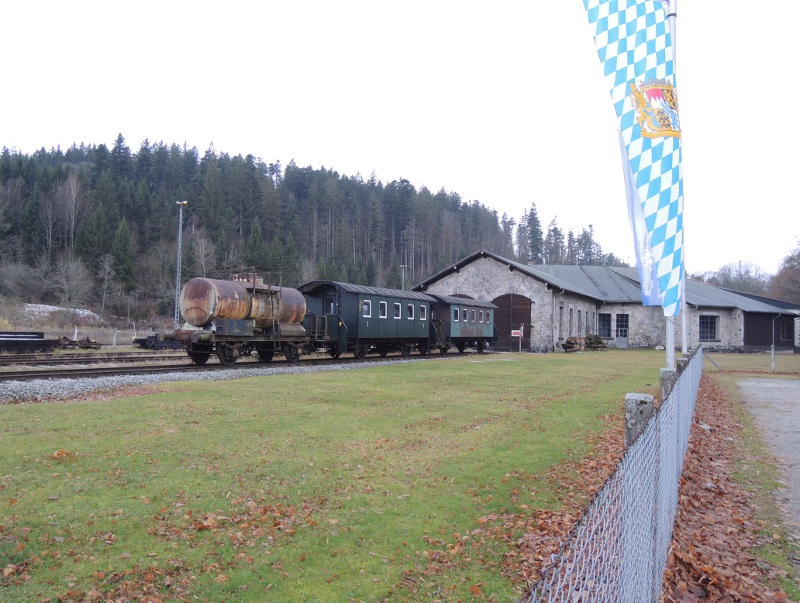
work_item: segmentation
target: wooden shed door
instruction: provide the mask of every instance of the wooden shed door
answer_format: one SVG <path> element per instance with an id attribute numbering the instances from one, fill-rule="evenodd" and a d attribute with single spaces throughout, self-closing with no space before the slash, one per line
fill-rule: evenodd
<path id="1" fill-rule="evenodd" d="M 519 337 L 511 337 L 511 331 L 520 329 L 520 325 L 524 325 L 524 331 L 521 349 L 529 352 L 532 333 L 530 318 L 531 314 L 532 300 L 522 295 L 516 294 L 505 294 L 492 300 L 498 308 L 495 312 L 495 327 L 497 331 L 497 342 L 495 349 L 502 351 L 518 351 L 520 347 Z"/>

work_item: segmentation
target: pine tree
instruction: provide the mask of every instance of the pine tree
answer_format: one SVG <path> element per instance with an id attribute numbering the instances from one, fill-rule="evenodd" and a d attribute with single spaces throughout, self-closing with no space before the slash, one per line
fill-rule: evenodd
<path id="1" fill-rule="evenodd" d="M 544 240 L 541 222 L 538 216 L 538 212 L 533 202 L 530 209 L 527 214 L 527 228 L 529 247 L 529 258 L 535 264 L 542 264 L 544 261 Z"/>
<path id="2" fill-rule="evenodd" d="M 129 227 L 125 219 L 122 219 L 115 233 L 111 248 L 111 253 L 114 260 L 113 268 L 117 276 L 118 281 L 126 292 L 136 289 L 137 283 L 134 272 L 134 268 L 136 257 L 136 249 L 134 240 Z"/>

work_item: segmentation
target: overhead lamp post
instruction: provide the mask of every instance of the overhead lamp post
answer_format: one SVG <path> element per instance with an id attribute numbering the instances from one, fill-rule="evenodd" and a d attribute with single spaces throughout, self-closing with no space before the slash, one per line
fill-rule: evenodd
<path id="1" fill-rule="evenodd" d="M 180 315 L 180 310 L 179 306 L 180 294 L 181 268 L 182 234 L 182 211 L 184 206 L 188 204 L 188 201 L 176 201 L 179 207 L 179 219 L 177 245 L 177 257 L 176 280 L 175 303 L 174 315 L 175 329 L 179 329 L 180 327 L 179 321 Z"/>

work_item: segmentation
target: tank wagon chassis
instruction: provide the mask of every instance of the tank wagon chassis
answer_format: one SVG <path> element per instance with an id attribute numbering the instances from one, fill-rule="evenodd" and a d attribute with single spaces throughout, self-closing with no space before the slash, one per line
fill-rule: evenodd
<path id="1" fill-rule="evenodd" d="M 285 336 L 275 332 L 280 329 L 256 329 L 251 321 L 234 321 L 222 319 L 216 322 L 214 331 L 208 330 L 190 332 L 185 340 L 185 350 L 195 364 L 202 365 L 206 363 L 212 354 L 216 354 L 221 363 L 228 366 L 235 364 L 240 357 L 248 357 L 256 353 L 260 362 L 270 362 L 276 354 L 283 354 L 288 362 L 297 362 L 303 354 L 311 353 L 317 346 L 306 336 Z M 240 323 L 249 323 L 242 328 Z"/>

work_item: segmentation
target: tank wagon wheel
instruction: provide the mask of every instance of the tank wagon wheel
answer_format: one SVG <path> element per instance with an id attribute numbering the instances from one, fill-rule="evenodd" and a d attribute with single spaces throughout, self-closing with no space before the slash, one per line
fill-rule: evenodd
<path id="1" fill-rule="evenodd" d="M 272 350 L 257 350 L 259 360 L 261 363 L 265 363 L 269 362 L 273 359 L 274 353 Z"/>
<path id="2" fill-rule="evenodd" d="M 299 361 L 301 354 L 301 349 L 297 348 L 290 343 L 286 341 L 283 345 L 283 351 L 287 361 L 293 363 Z"/>
<path id="3" fill-rule="evenodd" d="M 408 357 L 411 353 L 411 346 L 408 344 L 401 344 L 400 349 L 401 355 L 404 357 Z"/>
<path id="4" fill-rule="evenodd" d="M 189 356 L 191 360 L 194 364 L 201 365 L 206 364 L 210 357 L 210 353 L 198 352 L 189 352 Z"/>
<path id="5" fill-rule="evenodd" d="M 220 361 L 223 365 L 230 366 L 234 365 L 239 357 L 238 350 L 229 348 L 228 346 L 218 344 L 217 349 L 217 355 Z"/>
<path id="6" fill-rule="evenodd" d="M 194 344 L 190 342 L 187 342 L 186 347 L 187 354 L 192 362 L 198 365 L 205 365 L 210 356 L 210 346 L 203 346 L 206 350 L 200 350 L 196 349 Z"/>
<path id="7" fill-rule="evenodd" d="M 365 346 L 357 346 L 353 353 L 355 358 L 360 359 L 364 358 L 366 356 L 367 352 L 367 347 Z"/>

